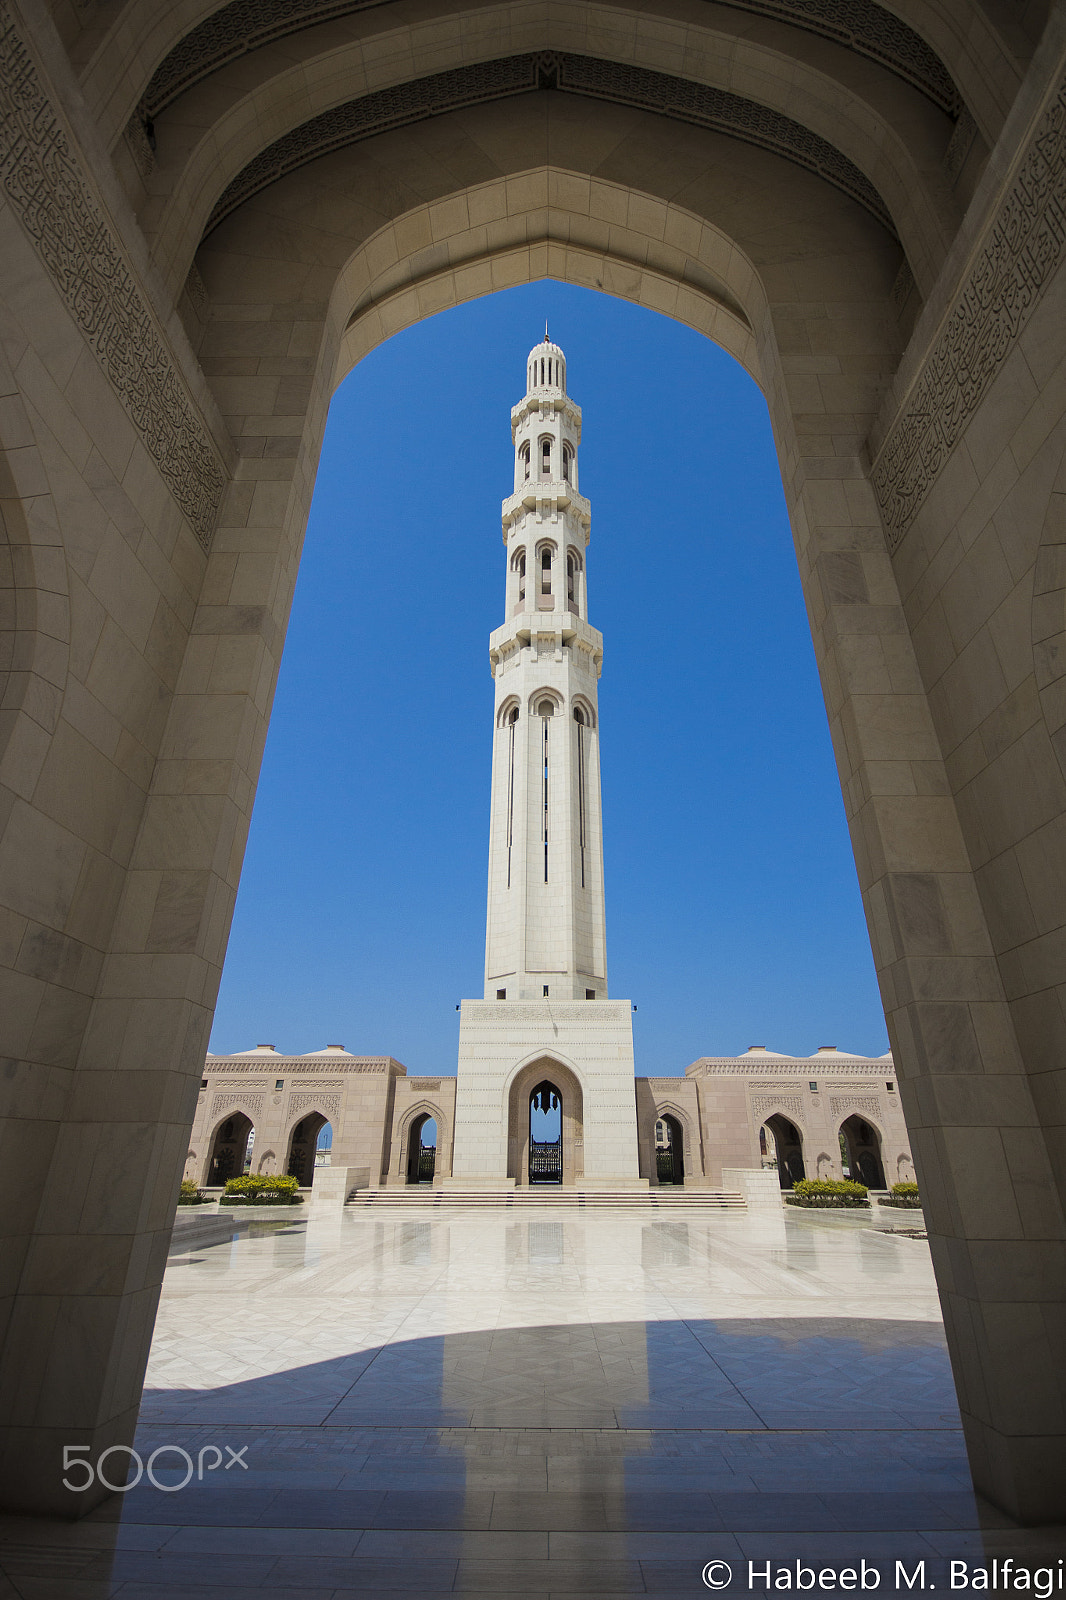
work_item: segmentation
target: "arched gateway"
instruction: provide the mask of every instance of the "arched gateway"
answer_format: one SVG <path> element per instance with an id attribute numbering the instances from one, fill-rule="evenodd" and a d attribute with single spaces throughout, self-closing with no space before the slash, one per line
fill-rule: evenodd
<path id="1" fill-rule="evenodd" d="M 13 1141 L 38 1153 L 4 1207 L 17 1233 L 2 1365 L 21 1374 L 3 1422 L 4 1492 L 10 1505 L 88 1509 L 61 1489 L 60 1443 L 98 1450 L 132 1437 L 177 1182 L 184 1159 L 326 411 L 336 382 L 377 342 L 435 309 L 547 274 L 643 302 L 700 329 L 743 361 L 767 396 L 935 1261 L 974 1473 L 982 1492 L 1023 1519 L 1059 1517 L 1066 1500 L 1062 1364 L 1050 1332 L 1062 1310 L 1066 1149 L 1060 1112 L 1066 1043 L 1060 949 L 1066 902 L 1066 757 L 1058 686 L 1065 629 L 1054 503 L 1062 451 L 1065 25 L 1059 0 L 1002 9 L 967 0 L 895 0 L 844 8 L 832 27 L 809 5 L 573 5 L 527 11 L 515 45 L 513 6 L 437 7 L 429 31 L 388 3 L 364 11 L 354 32 L 318 23 L 313 7 L 275 8 L 260 32 L 236 8 L 145 3 L 63 7 L 0 5 L 0 80 L 10 141 L 0 262 L 3 489 L 0 905 L 8 928 L 0 1027 Z M 60 1318 L 36 1272 L 38 1228 L 70 1269 Z M 506 1162 L 504 1117 L 485 1134 L 492 1162 Z M 50 1394 L 51 1374 L 74 1370 L 78 1393 Z M 557 577 L 584 604 L 578 563 Z M 60 1190 L 80 1198 L 60 1214 L 44 1200 Z M 587 1129 L 585 1174 L 604 1160 Z"/>
<path id="2" fill-rule="evenodd" d="M 581 1083 L 575 1072 L 556 1058 L 544 1057 L 531 1062 L 516 1073 L 510 1085 L 507 1101 L 507 1176 L 519 1187 L 573 1185 L 584 1178 L 584 1100 Z"/>

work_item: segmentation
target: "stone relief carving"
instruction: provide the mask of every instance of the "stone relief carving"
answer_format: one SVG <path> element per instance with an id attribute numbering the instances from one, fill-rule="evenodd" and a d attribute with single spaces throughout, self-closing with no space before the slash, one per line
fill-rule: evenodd
<path id="1" fill-rule="evenodd" d="M 155 162 L 153 149 L 149 139 L 145 119 L 139 111 L 131 116 L 125 128 L 124 136 L 138 170 L 143 178 L 148 178 L 154 169 Z"/>
<path id="2" fill-rule="evenodd" d="M 242 1092 L 217 1093 L 212 1100 L 211 1118 L 218 1117 L 231 1108 L 238 1107 L 249 1115 L 253 1121 L 262 1116 L 264 1099 L 263 1095 L 248 1095 Z"/>
<path id="3" fill-rule="evenodd" d="M 832 145 L 794 119 L 730 92 L 639 67 L 567 53 L 543 53 L 517 56 L 473 64 L 365 95 L 306 121 L 266 147 L 229 183 L 208 219 L 205 235 L 254 194 L 307 162 L 368 137 L 445 112 L 542 88 L 591 96 L 667 116 L 731 136 L 783 156 L 824 178 L 862 205 L 894 236 L 894 227 L 881 195 L 861 170 Z"/>
<path id="4" fill-rule="evenodd" d="M 314 1092 L 292 1094 L 289 1101 L 288 1112 L 290 1117 L 295 1117 L 306 1111 L 312 1110 L 319 1111 L 328 1118 L 333 1119 L 338 1118 L 340 1111 L 340 1094 L 322 1094 Z"/>
<path id="5" fill-rule="evenodd" d="M 1064 81 L 1039 124 L 1012 187 L 936 341 L 876 458 L 871 479 L 881 508 L 889 549 L 895 551 L 917 514 L 944 463 L 1006 359 L 1044 287 L 1061 260 L 1066 232 L 1066 85 Z"/>
<path id="6" fill-rule="evenodd" d="M 144 108 L 153 117 L 193 84 L 253 48 L 335 18 L 379 7 L 386 0 L 233 0 L 188 32 L 157 68 L 144 94 Z M 942 60 L 920 35 L 874 0 L 730 0 L 735 9 L 774 18 L 829 39 L 878 62 L 917 88 L 949 115 L 957 114 L 960 96 Z"/>
<path id="7" fill-rule="evenodd" d="M 782 1094 L 780 1095 L 754 1095 L 751 1099 L 751 1108 L 754 1115 L 760 1121 L 777 1111 L 785 1111 L 792 1117 L 799 1119 L 803 1113 L 802 1099 L 799 1095 Z"/>
<path id="8" fill-rule="evenodd" d="M 225 482 L 225 472 L 135 282 L 133 274 L 73 154 L 65 132 L 42 87 L 29 52 L 16 30 L 9 5 L 0 0 L 0 118 L 4 127 L 0 180 L 23 226 L 202 546 L 208 547 Z"/>
<path id="9" fill-rule="evenodd" d="M 835 1116 L 847 1116 L 853 1114 L 864 1115 L 880 1121 L 883 1115 L 881 1104 L 877 1097 L 842 1095 L 830 1097 L 831 1112 Z"/>
<path id="10" fill-rule="evenodd" d="M 945 173 L 951 183 L 956 181 L 961 171 L 978 132 L 976 121 L 965 106 L 960 114 L 944 155 L 943 162 Z"/>

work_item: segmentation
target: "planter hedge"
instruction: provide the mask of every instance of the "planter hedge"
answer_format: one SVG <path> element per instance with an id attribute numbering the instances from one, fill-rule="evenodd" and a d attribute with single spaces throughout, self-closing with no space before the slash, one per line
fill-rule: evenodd
<path id="1" fill-rule="evenodd" d="M 182 1180 L 178 1200 L 178 1206 L 200 1205 L 210 1203 L 210 1199 L 196 1184 L 193 1180 Z"/>
<path id="2" fill-rule="evenodd" d="M 897 1183 L 892 1186 L 890 1193 L 880 1200 L 880 1204 L 905 1209 L 920 1209 L 921 1202 L 917 1183 Z"/>
<path id="3" fill-rule="evenodd" d="M 302 1198 L 298 1193 L 298 1178 L 272 1174 L 248 1174 L 227 1181 L 220 1205 L 271 1205 L 302 1204 Z"/>
<path id="4" fill-rule="evenodd" d="M 824 1180 L 803 1180 L 795 1184 L 791 1193 L 786 1193 L 783 1198 L 789 1204 L 812 1208 L 829 1208 L 833 1209 L 867 1207 L 869 1203 L 867 1186 L 850 1180 Z"/>

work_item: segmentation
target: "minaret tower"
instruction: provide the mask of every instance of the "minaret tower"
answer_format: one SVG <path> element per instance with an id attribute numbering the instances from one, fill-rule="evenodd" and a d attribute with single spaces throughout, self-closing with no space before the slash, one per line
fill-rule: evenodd
<path id="1" fill-rule="evenodd" d="M 527 357 L 525 397 L 511 411 L 515 487 L 502 506 L 503 541 L 506 549 L 505 621 L 489 638 L 495 693 L 485 981 L 485 999 L 605 999 L 607 995 L 597 696 L 603 638 L 588 622 L 586 564 L 591 522 L 589 502 L 579 492 L 578 462 L 582 412 L 567 393 L 565 355 L 546 336 Z"/>
<path id="2" fill-rule="evenodd" d="M 501 510 L 506 561 L 505 620 L 489 637 L 495 692 L 484 999 L 461 1002 L 452 1168 L 445 1187 L 493 1189 L 544 1181 L 544 1145 L 534 1160 L 531 1108 L 548 1100 L 559 1109 L 560 1129 L 551 1170 L 564 1188 L 610 1190 L 646 1187 L 638 1172 L 631 1004 L 607 997 L 597 689 L 603 638 L 588 622 L 586 562 L 591 523 L 589 502 L 579 493 L 580 408 L 568 397 L 565 354 L 546 333 L 527 359 L 525 396 L 511 412 L 515 483 Z"/>

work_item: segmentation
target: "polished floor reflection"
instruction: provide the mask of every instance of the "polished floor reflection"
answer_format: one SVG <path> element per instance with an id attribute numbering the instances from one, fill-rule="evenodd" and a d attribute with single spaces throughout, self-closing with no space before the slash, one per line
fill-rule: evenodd
<path id="1" fill-rule="evenodd" d="M 629 1212 L 455 1210 L 420 1217 L 377 1208 L 325 1219 L 261 1223 L 235 1239 L 175 1254 L 167 1273 L 137 1445 L 153 1474 L 75 1526 L 9 1518 L 0 1525 L 0 1569 L 19 1600 L 252 1600 L 336 1600 L 445 1595 L 583 1597 L 707 1595 L 701 1572 L 710 1561 L 728 1562 L 734 1576 L 719 1593 L 765 1592 L 760 1568 L 798 1562 L 838 1568 L 864 1559 L 894 1593 L 897 1559 L 946 1592 L 948 1559 L 979 1563 L 1007 1554 L 1034 1567 L 1066 1555 L 1062 1532 L 1019 1531 L 973 1501 L 926 1245 L 876 1232 L 858 1220 L 684 1212 L 660 1220 Z"/>

